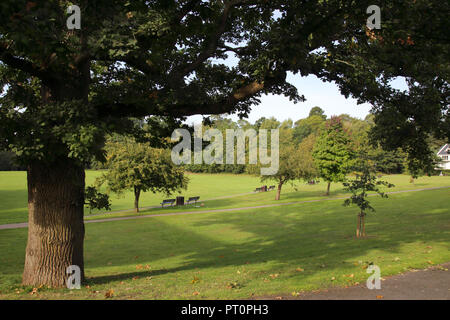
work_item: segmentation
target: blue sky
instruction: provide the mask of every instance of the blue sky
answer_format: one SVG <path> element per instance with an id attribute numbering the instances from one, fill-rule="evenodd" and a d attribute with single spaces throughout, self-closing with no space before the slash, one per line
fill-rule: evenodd
<path id="1" fill-rule="evenodd" d="M 338 87 L 335 83 L 323 82 L 314 75 L 303 77 L 288 72 L 287 81 L 295 86 L 300 94 L 305 96 L 306 101 L 295 104 L 285 97 L 277 95 L 266 95 L 261 98 L 261 103 L 253 107 L 247 120 L 253 123 L 260 118 L 264 117 L 268 118 L 273 117 L 280 121 L 291 119 L 295 122 L 299 119 L 307 117 L 311 108 L 318 106 L 322 108 L 327 116 L 339 115 L 345 113 L 357 118 L 364 119 L 369 113 L 372 107 L 368 104 L 357 104 L 355 99 L 351 98 L 346 99 L 340 92 Z M 238 59 L 233 53 L 229 53 L 227 59 L 223 60 L 213 60 L 212 63 L 223 63 L 229 67 L 237 65 Z M 404 78 L 398 78 L 390 83 L 395 88 L 402 90 L 407 90 L 407 86 Z M 199 115 L 188 117 L 186 123 L 190 124 L 195 123 L 201 123 L 203 117 Z M 239 119 L 236 115 L 230 115 L 233 120 Z"/>
<path id="2" fill-rule="evenodd" d="M 340 93 L 338 87 L 333 83 L 324 83 L 315 76 L 302 77 L 298 75 L 289 74 L 288 81 L 296 86 L 300 94 L 305 95 L 306 101 L 295 104 L 285 97 L 277 95 L 265 95 L 261 100 L 261 104 L 253 107 L 247 120 L 253 123 L 261 117 L 275 117 L 277 120 L 282 121 L 290 118 L 295 121 L 299 119 L 307 117 L 311 108 L 317 106 L 322 108 L 327 116 L 337 115 L 345 113 L 362 119 L 369 113 L 371 106 L 367 104 L 357 105 L 356 100 L 351 98 L 347 99 Z M 188 118 L 187 123 L 191 124 L 192 122 L 197 123 L 201 122 L 202 116 L 196 115 Z M 235 120 L 239 118 L 234 115 L 230 117 Z"/>

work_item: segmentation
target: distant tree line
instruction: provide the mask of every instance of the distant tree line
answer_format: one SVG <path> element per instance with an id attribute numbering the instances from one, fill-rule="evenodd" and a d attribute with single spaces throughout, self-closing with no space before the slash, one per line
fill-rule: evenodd
<path id="1" fill-rule="evenodd" d="M 300 119 L 295 122 L 289 119 L 285 121 L 281 122 L 273 118 L 267 118 L 263 117 L 254 122 L 253 124 L 245 120 L 234 121 L 228 118 L 221 116 L 215 116 L 211 118 L 212 122 L 208 125 L 223 132 L 227 129 L 243 129 L 241 130 L 253 129 L 258 132 L 261 129 L 282 129 L 288 131 L 290 136 L 294 143 L 298 146 L 307 138 L 314 140 L 320 136 L 324 129 L 327 118 L 323 110 L 319 107 L 315 107 L 311 109 L 308 117 Z M 371 130 L 374 126 L 373 115 L 369 115 L 364 119 L 360 119 L 343 114 L 338 116 L 349 137 L 349 146 L 355 151 L 362 146 L 370 145 L 369 151 L 369 155 L 372 160 L 377 171 L 386 174 L 393 174 L 408 173 L 408 155 L 400 148 L 394 151 L 387 151 L 382 149 L 381 146 L 371 143 L 369 138 Z M 252 173 L 252 169 L 250 165 L 234 164 L 192 164 L 185 165 L 186 171 L 201 173 L 232 173 L 236 174 L 245 173 Z M 438 149 L 442 142 L 430 138 L 430 148 L 433 150 Z M 280 144 L 281 149 L 286 144 Z"/>

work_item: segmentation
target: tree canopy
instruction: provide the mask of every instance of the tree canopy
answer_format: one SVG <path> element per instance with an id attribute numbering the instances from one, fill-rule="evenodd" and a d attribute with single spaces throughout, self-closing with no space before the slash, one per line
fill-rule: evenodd
<path id="1" fill-rule="evenodd" d="M 312 152 L 315 140 L 313 136 L 308 137 L 300 144 L 295 143 L 292 132 L 289 128 L 280 128 L 279 151 L 279 167 L 277 172 L 272 175 L 264 175 L 261 177 L 261 181 L 275 181 L 277 184 L 277 192 L 275 200 L 279 200 L 280 198 L 283 185 L 289 182 L 293 183 L 297 180 L 307 180 L 317 176 L 317 173 L 312 156 Z"/>
<path id="2" fill-rule="evenodd" d="M 339 117 L 333 117 L 327 121 L 326 126 L 317 140 L 314 146 L 313 157 L 320 176 L 328 183 L 326 195 L 329 195 L 330 186 L 331 182 L 342 182 L 346 180 L 346 175 L 350 170 L 354 157 L 354 153 L 351 146 L 351 142 L 349 134 L 344 130 L 342 122 Z"/>

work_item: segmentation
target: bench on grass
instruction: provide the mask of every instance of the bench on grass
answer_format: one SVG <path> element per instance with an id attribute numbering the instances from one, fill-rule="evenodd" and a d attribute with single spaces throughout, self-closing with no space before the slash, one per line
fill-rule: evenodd
<path id="1" fill-rule="evenodd" d="M 177 199 L 165 199 L 161 204 L 162 207 L 166 206 L 164 205 L 169 205 L 173 206 L 176 200 Z"/>
<path id="2" fill-rule="evenodd" d="M 254 192 L 262 192 L 262 189 L 264 188 L 260 187 L 258 188 L 256 188 Z"/>
<path id="3" fill-rule="evenodd" d="M 189 197 L 189 198 L 186 203 L 187 204 L 191 204 L 193 201 L 195 205 L 198 200 L 199 200 L 200 196 L 195 196 L 197 197 Z"/>

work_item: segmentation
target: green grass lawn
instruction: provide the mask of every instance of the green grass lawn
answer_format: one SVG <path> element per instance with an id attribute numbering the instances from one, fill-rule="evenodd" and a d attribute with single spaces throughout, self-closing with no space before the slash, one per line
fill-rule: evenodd
<path id="1" fill-rule="evenodd" d="M 281 201 L 274 201 L 275 191 L 251 195 L 239 196 L 208 201 L 204 201 L 202 208 L 195 208 L 191 205 L 177 208 L 159 208 L 142 210 L 141 214 L 154 214 L 184 211 L 192 211 L 231 208 L 288 202 L 322 199 L 327 185 L 323 182 L 317 185 L 308 185 L 303 182 L 298 182 L 296 186 L 288 185 L 283 186 Z M 236 195 L 250 192 L 262 184 L 257 177 L 246 175 L 218 174 L 189 174 L 190 182 L 187 190 L 180 193 L 186 197 L 193 196 L 200 196 L 204 200 Z M 27 207 L 26 172 L 0 172 L 0 224 L 24 222 L 28 221 Z M 450 177 L 421 177 L 413 183 L 409 182 L 409 176 L 403 175 L 391 175 L 382 178 L 396 185 L 395 187 L 386 191 L 395 191 L 445 186 L 450 186 Z M 86 209 L 86 220 L 93 219 L 135 215 L 132 209 L 134 201 L 132 192 L 127 192 L 119 199 L 115 194 L 111 195 L 112 211 L 125 210 L 130 212 L 108 213 L 98 216 L 103 211 L 93 211 L 91 216 Z M 143 193 L 140 202 L 141 207 L 157 206 L 168 196 L 163 194 Z M 342 188 L 342 184 L 332 184 L 330 197 L 340 197 L 349 195 Z M 100 171 L 86 171 L 86 184 L 90 186 L 101 173 Z M 175 194 L 169 197 L 174 197 L 179 194 Z M 276 183 L 264 183 L 270 185 Z"/>
<path id="2" fill-rule="evenodd" d="M 368 216 L 366 226 L 368 237 L 364 239 L 354 239 L 357 208 L 342 207 L 342 200 L 298 204 L 279 207 L 223 213 L 206 213 L 190 215 L 158 217 L 123 221 L 108 221 L 86 225 L 85 257 L 87 285 L 80 290 L 40 288 L 36 294 L 30 295 L 32 288 L 20 286 L 27 234 L 27 229 L 0 230 L 0 299 L 105 299 L 105 293 L 112 288 L 116 299 L 221 299 L 248 298 L 255 296 L 290 294 L 306 290 L 364 283 L 369 275 L 365 269 L 370 262 L 380 266 L 382 277 L 432 265 L 450 261 L 450 209 L 448 205 L 450 189 L 394 194 L 387 199 L 372 198 L 377 212 Z M 416 188 L 440 184 L 439 177 L 418 179 Z M 319 186 L 313 186 L 312 194 L 323 192 Z M 397 188 L 410 188 L 409 183 Z M 262 197 L 264 193 L 247 197 Z M 400 181 L 404 177 L 390 177 Z"/>

